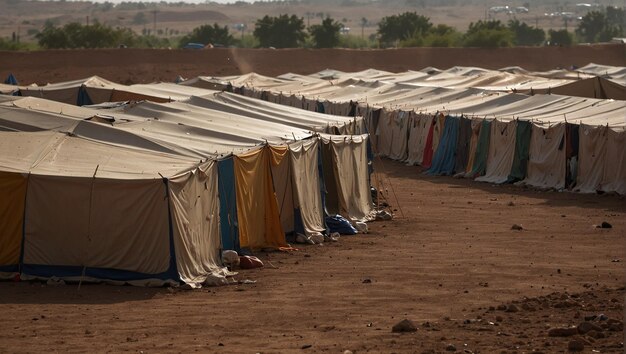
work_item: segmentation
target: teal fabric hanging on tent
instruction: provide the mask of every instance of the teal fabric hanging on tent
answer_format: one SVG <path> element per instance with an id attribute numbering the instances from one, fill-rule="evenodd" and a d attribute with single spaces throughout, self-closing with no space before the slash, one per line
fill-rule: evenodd
<path id="1" fill-rule="evenodd" d="M 529 152 L 532 127 L 531 123 L 528 121 L 517 121 L 516 138 L 516 142 L 514 158 L 510 175 L 508 176 L 507 183 L 511 183 L 522 180 L 526 177 L 529 158 Z"/>
<path id="2" fill-rule="evenodd" d="M 456 152 L 459 129 L 459 119 L 451 116 L 446 116 L 444 124 L 444 130 L 440 141 L 432 161 L 432 166 L 425 172 L 430 175 L 453 175 L 456 162 L 455 156 Z"/>
<path id="3" fill-rule="evenodd" d="M 469 157 L 470 144 L 472 133 L 471 120 L 461 116 L 459 123 L 459 132 L 456 146 L 456 150 L 455 173 L 465 172 L 467 165 Z"/>
<path id="4" fill-rule="evenodd" d="M 489 149 L 490 138 L 491 130 L 491 121 L 484 119 L 481 126 L 478 142 L 475 155 L 475 158 L 472 170 L 467 177 L 475 178 L 485 174 L 487 165 L 487 160 Z"/>
<path id="5" fill-rule="evenodd" d="M 78 92 L 77 99 L 77 106 L 92 105 L 93 103 L 84 85 L 81 85 Z"/>
<path id="6" fill-rule="evenodd" d="M 238 225 L 236 196 L 235 187 L 234 162 L 232 157 L 218 161 L 218 190 L 220 201 L 220 224 L 222 245 L 222 249 L 227 250 L 240 250 Z"/>

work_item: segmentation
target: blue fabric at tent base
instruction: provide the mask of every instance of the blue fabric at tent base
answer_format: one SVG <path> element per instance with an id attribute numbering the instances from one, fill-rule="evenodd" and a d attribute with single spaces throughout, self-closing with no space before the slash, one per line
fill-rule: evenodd
<path id="1" fill-rule="evenodd" d="M 333 216 L 327 216 L 325 219 L 327 225 L 330 233 L 337 232 L 343 235 L 354 235 L 358 233 L 356 229 L 352 226 L 348 220 L 339 215 L 335 215 Z"/>
<path id="2" fill-rule="evenodd" d="M 19 84 L 17 80 L 13 74 L 11 72 L 4 82 L 5 84 L 12 85 L 17 85 Z"/>
<path id="3" fill-rule="evenodd" d="M 455 171 L 457 142 L 459 133 L 459 129 L 460 121 L 458 117 L 446 116 L 444 126 L 444 130 L 438 146 L 433 158 L 431 167 L 425 173 L 429 175 L 452 175 Z"/>
<path id="4" fill-rule="evenodd" d="M 222 249 L 240 251 L 236 196 L 235 186 L 234 165 L 233 157 L 218 161 L 218 181 L 220 201 L 220 225 L 221 231 Z"/>

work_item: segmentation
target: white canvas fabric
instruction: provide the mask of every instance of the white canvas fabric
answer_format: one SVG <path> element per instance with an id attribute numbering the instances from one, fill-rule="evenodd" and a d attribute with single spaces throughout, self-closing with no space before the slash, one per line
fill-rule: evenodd
<path id="1" fill-rule="evenodd" d="M 566 168 L 566 147 L 565 134 L 566 124 L 560 123 L 546 129 L 537 125 L 532 125 L 531 137 L 529 149 L 529 159 L 527 172 L 527 176 L 521 183 L 540 188 L 550 188 L 561 189 L 565 188 Z"/>
<path id="2" fill-rule="evenodd" d="M 581 124 L 579 130 L 579 157 L 577 177 L 577 182 L 574 190 L 583 193 L 594 193 L 599 190 L 602 182 L 606 159 L 606 153 L 608 134 L 609 128 L 605 126 L 595 127 L 584 124 Z"/>
<path id="3" fill-rule="evenodd" d="M 321 199 L 320 182 L 318 169 L 319 139 L 310 139 L 289 144 L 292 179 L 294 191 L 295 206 L 300 209 L 304 231 L 307 236 L 325 231 L 324 220 L 323 207 Z"/>
<path id="4" fill-rule="evenodd" d="M 389 157 L 391 154 L 392 143 L 393 137 L 393 132 L 394 118 L 395 114 L 393 111 L 389 111 L 385 109 L 381 109 L 380 115 L 376 132 L 376 141 L 377 145 L 374 147 L 375 151 L 381 156 Z"/>
<path id="5" fill-rule="evenodd" d="M 337 179 L 337 195 L 339 207 L 339 214 L 353 222 L 370 220 L 373 207 L 368 179 L 367 140 L 367 135 L 341 136 L 335 136 L 325 135 L 321 137 L 325 144 L 330 144 L 332 151 L 334 164 L 333 166 L 335 175 Z"/>
<path id="6" fill-rule="evenodd" d="M 393 118 L 391 129 L 392 133 L 391 146 L 389 158 L 396 160 L 402 161 L 406 160 L 407 156 L 407 150 L 409 122 L 409 112 L 401 111 L 397 111 Z"/>
<path id="7" fill-rule="evenodd" d="M 222 278 L 226 271 L 220 266 L 221 262 L 220 254 L 221 244 L 219 221 L 219 206 L 217 164 L 213 161 L 208 161 L 201 166 L 191 171 L 169 178 L 169 196 L 171 203 L 171 209 L 177 270 L 181 280 L 192 287 L 198 287 L 205 283 L 214 284 L 217 280 Z"/>
<path id="8" fill-rule="evenodd" d="M 408 157 L 407 163 L 413 165 L 422 165 L 424 150 L 432 122 L 434 118 L 432 115 L 422 114 L 412 115 L 409 124 Z"/>
<path id="9" fill-rule="evenodd" d="M 494 120 L 491 125 L 489 148 L 486 171 L 485 175 L 474 179 L 477 181 L 493 183 L 505 183 L 511 171 L 515 150 L 516 131 L 517 121 L 505 122 Z"/>
<path id="10" fill-rule="evenodd" d="M 623 147 L 626 146 L 626 131 L 615 131 L 611 129 L 607 132 L 607 144 L 605 156 L 605 161 L 602 180 L 600 184 L 600 189 L 605 192 L 616 192 L 622 195 L 626 195 L 626 149 Z"/>

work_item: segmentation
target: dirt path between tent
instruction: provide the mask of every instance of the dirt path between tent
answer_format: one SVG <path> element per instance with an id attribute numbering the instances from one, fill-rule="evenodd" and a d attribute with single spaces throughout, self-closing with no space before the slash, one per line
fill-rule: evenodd
<path id="1" fill-rule="evenodd" d="M 404 215 L 395 221 L 371 223 L 371 234 L 342 238 L 338 243 L 304 247 L 298 252 L 261 254 L 267 268 L 241 272 L 237 279 L 255 279 L 258 283 L 188 291 L 95 285 L 46 286 L 39 283 L 0 283 L 0 352 L 80 351 L 85 352 L 281 352 L 444 352 L 454 346 L 457 352 L 565 352 L 571 340 L 579 341 L 588 351 L 623 353 L 626 247 L 626 202 L 623 197 L 535 191 L 511 186 L 498 186 L 444 177 L 424 177 L 417 168 L 385 160 L 384 169 L 395 190 Z M 589 319 L 596 328 L 583 336 L 548 337 L 549 328 L 581 324 L 586 316 L 601 314 L 609 318 Z M 404 318 L 412 320 L 419 329 L 413 333 L 391 333 L 391 327 Z M 613 225 L 613 229 L 598 229 L 591 226 L 606 221 Z M 513 223 L 523 225 L 523 231 L 510 230 Z"/>

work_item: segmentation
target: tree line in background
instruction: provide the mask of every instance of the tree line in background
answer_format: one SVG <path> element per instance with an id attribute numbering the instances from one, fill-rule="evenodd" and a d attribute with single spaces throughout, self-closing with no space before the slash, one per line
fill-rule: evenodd
<path id="1" fill-rule="evenodd" d="M 328 48 L 340 47 L 347 48 L 430 47 L 497 47 L 555 45 L 569 45 L 579 42 L 603 42 L 625 35 L 624 23 L 625 9 L 608 6 L 604 11 L 593 11 L 586 14 L 572 33 L 565 29 L 545 31 L 515 19 L 503 23 L 498 20 L 481 20 L 471 23 L 465 33 L 461 32 L 450 26 L 432 23 L 428 17 L 412 12 L 384 17 L 379 23 L 377 32 L 366 39 L 362 32 L 361 37 L 344 33 L 342 24 L 328 16 L 319 24 L 306 27 L 304 19 L 293 15 L 266 16 L 256 21 L 252 34 L 244 35 L 244 28 L 240 28 L 242 34 L 238 39 L 230 32 L 228 27 L 216 24 L 197 27 L 189 34 L 173 39 L 158 36 L 145 31 L 140 35 L 127 28 L 115 28 L 96 22 L 86 25 L 71 23 L 58 27 L 48 21 L 36 36 L 39 48 L 98 48 L 127 47 L 150 48 L 184 47 L 193 42 L 200 46 L 210 44 L 214 46 L 293 48 L 301 47 Z M 0 38 L 0 49 L 8 50 L 29 49 L 14 39 L 9 40 Z M 362 28 L 369 23 L 364 17 L 361 22 Z"/>

